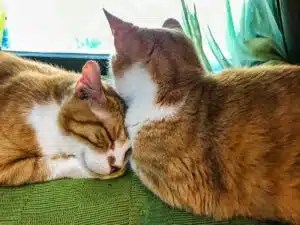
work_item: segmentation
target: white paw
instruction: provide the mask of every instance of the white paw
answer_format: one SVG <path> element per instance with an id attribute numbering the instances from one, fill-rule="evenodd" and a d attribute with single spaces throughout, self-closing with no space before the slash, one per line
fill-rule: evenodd
<path id="1" fill-rule="evenodd" d="M 89 171 L 82 164 L 77 158 L 73 157 L 67 157 L 69 158 L 59 159 L 47 159 L 47 164 L 50 172 L 49 179 L 50 180 L 65 178 L 93 178 Z"/>

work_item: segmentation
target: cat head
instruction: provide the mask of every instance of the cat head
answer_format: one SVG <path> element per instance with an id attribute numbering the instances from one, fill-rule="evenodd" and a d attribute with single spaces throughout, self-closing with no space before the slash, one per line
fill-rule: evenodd
<path id="1" fill-rule="evenodd" d="M 179 22 L 171 18 L 167 19 L 163 24 L 162 28 L 153 29 L 140 27 L 129 22 L 124 21 L 104 10 L 107 19 L 113 35 L 116 54 L 112 57 L 111 64 L 112 71 L 116 83 L 116 87 L 118 91 L 124 99 L 130 101 L 136 90 L 141 83 L 145 91 L 156 92 L 154 100 L 156 104 L 173 104 L 182 100 L 182 89 L 194 81 L 193 72 L 197 70 L 197 74 L 203 70 L 192 42 L 183 32 Z M 149 84 L 147 89 L 146 81 Z"/>
<path id="2" fill-rule="evenodd" d="M 123 166 L 125 154 L 129 148 L 128 138 L 124 123 L 125 113 L 125 105 L 122 99 L 109 84 L 108 85 L 101 80 L 100 69 L 99 65 L 94 61 L 89 61 L 83 66 L 82 73 L 77 82 L 70 92 L 70 96 L 63 105 L 60 114 L 60 122 L 63 129 L 70 135 L 75 136 L 86 144 L 97 153 L 94 159 L 89 158 L 89 161 L 94 160 L 95 165 L 99 164 L 99 167 L 92 171 L 102 174 L 107 174 Z M 94 162 L 86 162 L 86 164 L 92 163 Z"/>

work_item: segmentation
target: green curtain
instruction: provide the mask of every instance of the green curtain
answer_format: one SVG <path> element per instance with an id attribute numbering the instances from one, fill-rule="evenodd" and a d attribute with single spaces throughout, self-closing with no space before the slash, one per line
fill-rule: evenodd
<path id="1" fill-rule="evenodd" d="M 182 24 L 187 35 L 193 40 L 199 56 L 202 61 L 204 66 L 207 71 L 215 71 L 233 67 L 248 67 L 263 64 L 278 64 L 287 62 L 287 56 L 284 41 L 280 15 L 279 14 L 279 6 L 276 0 L 216 0 L 210 0 L 209 2 L 205 0 L 181 0 L 182 10 Z M 208 19 L 207 16 L 201 16 L 200 9 L 208 6 L 209 4 L 213 5 L 211 12 L 212 14 L 216 11 L 213 19 Z M 217 32 L 219 27 L 225 27 L 223 36 Z M 220 23 L 216 25 L 216 20 Z M 208 49 L 204 48 L 208 45 Z"/>

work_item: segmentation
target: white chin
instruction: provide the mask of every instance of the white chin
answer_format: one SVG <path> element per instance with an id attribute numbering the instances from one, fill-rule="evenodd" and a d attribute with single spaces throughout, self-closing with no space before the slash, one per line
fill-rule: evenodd
<path id="1" fill-rule="evenodd" d="M 92 150 L 85 150 L 84 153 L 83 159 L 87 168 L 93 172 L 102 175 L 106 175 L 110 174 L 111 168 L 108 161 L 106 153 L 99 153 Z"/>

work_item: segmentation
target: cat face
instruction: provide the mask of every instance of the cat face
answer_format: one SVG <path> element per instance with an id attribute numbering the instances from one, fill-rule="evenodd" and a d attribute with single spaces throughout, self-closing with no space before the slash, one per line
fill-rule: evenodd
<path id="1" fill-rule="evenodd" d="M 188 82 L 186 75 L 179 72 L 181 67 L 188 68 L 197 68 L 201 69 L 201 65 L 191 41 L 183 33 L 179 23 L 173 19 L 169 19 L 164 22 L 163 28 L 155 29 L 142 28 L 120 19 L 116 17 L 104 10 L 113 34 L 116 54 L 112 59 L 112 71 L 118 84 L 119 80 L 126 80 L 130 79 L 130 82 L 124 82 L 116 88 L 125 99 L 130 99 L 130 93 L 132 90 L 128 91 L 130 83 L 137 81 L 133 86 L 146 80 L 146 78 L 138 78 L 146 73 L 150 76 L 147 79 L 151 81 L 156 87 L 156 103 L 167 104 L 174 103 L 181 98 L 182 94 L 178 91 L 174 90 L 174 83 Z M 131 72 L 133 68 L 136 72 Z M 125 88 L 128 90 L 121 90 Z"/>
<path id="2" fill-rule="evenodd" d="M 124 162 L 124 158 L 129 146 L 128 138 L 124 123 L 125 111 L 125 105 L 123 101 L 116 92 L 112 88 L 101 81 L 100 73 L 100 69 L 97 63 L 89 60 L 83 68 L 82 75 L 79 79 L 75 87 L 75 91 L 71 91 L 69 98 L 62 108 L 60 114 L 60 124 L 64 131 L 88 145 L 90 149 L 94 149 L 94 153 L 84 156 L 87 166 L 95 172 L 102 174 L 107 174 L 113 172 L 122 166 Z"/>

